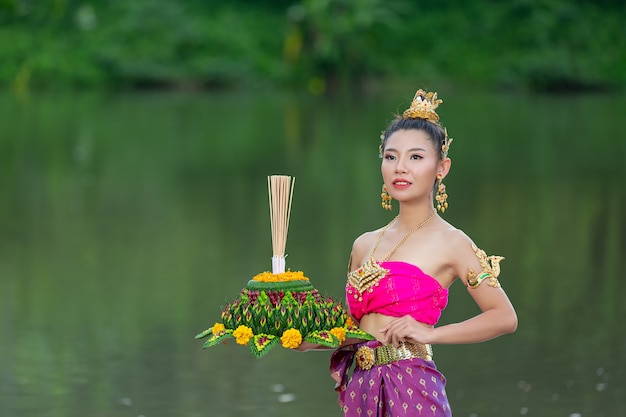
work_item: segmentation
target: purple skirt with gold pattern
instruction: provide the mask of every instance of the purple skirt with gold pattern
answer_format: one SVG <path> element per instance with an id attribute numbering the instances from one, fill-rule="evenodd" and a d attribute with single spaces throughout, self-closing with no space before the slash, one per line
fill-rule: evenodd
<path id="1" fill-rule="evenodd" d="M 349 371 L 353 362 L 355 351 L 362 346 L 376 347 L 381 345 L 377 340 L 341 348 L 334 352 L 331 358 L 331 374 L 337 382 L 336 390 L 339 394 L 339 402 L 346 417 L 388 417 L 411 416 L 452 417 L 445 391 L 445 377 L 437 370 L 434 362 L 418 358 L 405 359 L 387 364 L 375 366 L 367 370 L 356 367 L 349 377 Z"/>

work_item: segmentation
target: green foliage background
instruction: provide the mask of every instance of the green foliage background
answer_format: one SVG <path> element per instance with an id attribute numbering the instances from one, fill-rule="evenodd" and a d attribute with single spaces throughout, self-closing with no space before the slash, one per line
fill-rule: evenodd
<path id="1" fill-rule="evenodd" d="M 247 88 L 283 86 L 306 88 L 314 94 L 353 87 L 362 89 L 378 81 L 412 79 L 445 80 L 466 85 L 496 88 L 524 88 L 547 91 L 623 89 L 626 84 L 626 5 L 620 1 L 519 0 L 503 2 L 492 1 L 318 0 L 287 1 L 253 0 L 212 1 L 115 0 L 54 0 L 43 2 L 28 0 L 0 0 L 0 85 L 20 91 L 36 88 L 98 87 L 104 88 Z"/>

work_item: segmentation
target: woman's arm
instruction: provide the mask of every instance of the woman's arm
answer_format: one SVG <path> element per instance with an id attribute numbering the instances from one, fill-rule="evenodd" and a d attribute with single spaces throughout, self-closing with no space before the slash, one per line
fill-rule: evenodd
<path id="1" fill-rule="evenodd" d="M 482 312 L 475 316 L 462 322 L 444 325 L 435 328 L 431 326 L 417 321 L 409 315 L 394 320 L 381 328 L 381 332 L 384 336 L 383 343 L 393 343 L 396 347 L 400 341 L 408 341 L 427 344 L 460 344 L 475 343 L 489 340 L 501 335 L 514 332 L 517 327 L 517 315 L 507 296 L 501 288 L 492 288 L 484 284 L 484 288 L 468 289 Z"/>
<path id="2" fill-rule="evenodd" d="M 383 342 L 397 344 L 401 341 L 409 341 L 432 344 L 457 344 L 474 343 L 489 340 L 501 335 L 514 332 L 518 323 L 516 313 L 508 297 L 497 281 L 500 258 L 489 258 L 475 246 L 466 235 L 459 231 L 453 239 L 450 247 L 454 256 L 452 264 L 456 272 L 468 289 L 470 294 L 480 309 L 481 313 L 462 322 L 435 327 L 418 322 L 409 316 L 396 319 L 384 326 L 380 331 L 385 335 Z M 469 285 L 468 279 L 477 284 L 474 288 Z M 474 278 L 481 277 L 482 281 Z"/>
<path id="3" fill-rule="evenodd" d="M 473 289 L 468 287 L 468 290 L 481 310 L 481 313 L 467 320 L 457 323 L 445 325 L 432 329 L 430 344 L 474 343 L 489 340 L 501 335 L 514 332 L 517 328 L 518 323 L 516 313 L 507 296 L 501 288 L 493 288 L 484 283 Z"/>

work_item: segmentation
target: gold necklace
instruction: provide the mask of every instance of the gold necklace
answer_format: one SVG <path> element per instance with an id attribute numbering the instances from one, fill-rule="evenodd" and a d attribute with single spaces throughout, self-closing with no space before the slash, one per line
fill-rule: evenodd
<path id="1" fill-rule="evenodd" d="M 362 266 L 348 274 L 348 282 L 356 291 L 349 289 L 347 293 L 362 302 L 362 294 L 366 291 L 373 292 L 373 287 L 377 286 L 380 280 L 389 273 L 388 269 L 382 267 L 373 257 L 374 253 L 378 246 L 383 235 L 390 225 L 397 221 L 398 215 L 382 229 L 377 238 L 367 261 Z M 427 223 L 436 213 L 433 209 L 433 212 L 424 220 L 409 230 L 384 258 L 381 262 L 387 261 L 398 248 L 417 230 Z"/>

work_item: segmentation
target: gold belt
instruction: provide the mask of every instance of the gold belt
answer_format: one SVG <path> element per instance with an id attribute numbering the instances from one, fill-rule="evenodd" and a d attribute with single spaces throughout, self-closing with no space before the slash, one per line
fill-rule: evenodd
<path id="1" fill-rule="evenodd" d="M 364 370 L 368 370 L 375 366 L 387 364 L 410 358 L 419 358 L 430 361 L 433 355 L 432 346 L 429 344 L 407 343 L 401 343 L 397 348 L 392 345 L 384 345 L 374 348 L 363 346 L 359 347 L 356 352 L 356 363 L 357 367 Z"/>

